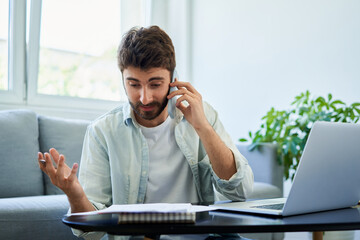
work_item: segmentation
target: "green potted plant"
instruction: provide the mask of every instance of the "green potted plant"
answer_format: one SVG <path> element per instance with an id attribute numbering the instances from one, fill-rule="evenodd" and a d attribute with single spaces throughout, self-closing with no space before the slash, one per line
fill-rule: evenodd
<path id="1" fill-rule="evenodd" d="M 284 175 L 286 179 L 293 179 L 295 173 L 312 125 L 317 121 L 347 122 L 358 123 L 360 116 L 360 103 L 356 102 L 348 106 L 342 100 L 333 99 L 332 94 L 328 94 L 327 98 L 321 97 L 315 97 L 311 96 L 310 92 L 307 91 L 295 97 L 295 99 L 291 104 L 290 110 L 276 110 L 273 106 L 263 118 L 259 129 L 254 132 L 249 131 L 249 139 L 243 138 L 239 139 L 240 142 L 246 142 L 250 140 L 249 150 L 253 150 L 263 143 L 276 143 L 278 147 L 277 152 L 279 164 L 284 165 Z"/>

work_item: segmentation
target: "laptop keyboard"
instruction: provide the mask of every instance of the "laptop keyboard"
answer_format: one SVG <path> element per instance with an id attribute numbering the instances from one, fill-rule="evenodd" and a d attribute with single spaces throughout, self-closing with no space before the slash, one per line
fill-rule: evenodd
<path id="1" fill-rule="evenodd" d="M 266 205 L 256 206 L 252 206 L 252 208 L 256 208 L 267 209 L 278 210 L 282 210 L 284 206 L 284 203 L 280 203 L 282 204 L 274 204 Z"/>

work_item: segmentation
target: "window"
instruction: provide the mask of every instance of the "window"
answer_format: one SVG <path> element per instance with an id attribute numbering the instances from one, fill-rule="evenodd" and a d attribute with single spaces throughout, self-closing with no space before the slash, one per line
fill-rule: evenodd
<path id="1" fill-rule="evenodd" d="M 56 115 L 72 113 L 79 113 L 85 116 L 95 116 L 127 100 L 122 84 L 121 74 L 118 68 L 116 56 L 118 45 L 122 36 L 130 27 L 154 24 L 163 25 L 157 21 L 153 22 L 156 16 L 164 16 L 160 21 L 167 24 L 168 3 L 161 1 L 135 0 L 32 0 L 0 0 L 0 108 L 24 107 Z M 185 80 L 185 72 L 180 70 Z"/>
<path id="2" fill-rule="evenodd" d="M 123 101 L 127 99 L 122 84 L 121 74 L 117 66 L 116 53 L 123 32 L 128 29 L 123 26 L 130 25 L 142 25 L 142 19 L 138 17 L 129 17 L 122 12 L 130 5 L 134 8 L 134 13 L 140 13 L 136 16 L 143 16 L 141 8 L 144 4 L 144 0 L 79 0 L 75 1 L 69 0 L 58 1 L 54 0 L 31 0 L 29 27 L 28 34 L 27 79 L 26 101 L 29 105 L 50 107 L 54 106 L 59 108 L 104 111 L 118 105 L 118 101 Z"/>
<path id="3" fill-rule="evenodd" d="M 8 80 L 8 41 L 9 37 L 8 37 L 9 15 L 9 1 L 5 0 L 0 0 L 0 90 L 3 90 L 8 91 L 9 87 Z"/>
<path id="4" fill-rule="evenodd" d="M 118 102 L 126 100 L 126 95 L 122 86 L 121 74 L 117 66 L 116 54 L 119 42 L 127 26 L 143 25 L 143 11 L 145 0 L 79 0 L 75 1 L 69 0 L 58 1 L 54 0 L 0 0 L 0 106 L 10 107 L 40 108 L 44 111 L 61 111 L 68 112 L 81 110 L 85 114 L 97 114 L 118 105 Z M 130 7 L 134 10 L 132 15 L 121 13 Z"/>
<path id="5" fill-rule="evenodd" d="M 99 99 L 117 101 L 121 100 L 120 96 L 124 96 L 120 72 L 117 67 L 116 56 L 117 48 L 121 37 L 120 26 L 120 1 L 116 0 L 95 0 L 91 1 L 85 0 L 64 0 L 60 1 L 50 0 L 44 0 L 42 3 L 42 10 L 40 34 L 40 47 L 38 73 L 37 93 L 49 95 L 74 97 Z"/>

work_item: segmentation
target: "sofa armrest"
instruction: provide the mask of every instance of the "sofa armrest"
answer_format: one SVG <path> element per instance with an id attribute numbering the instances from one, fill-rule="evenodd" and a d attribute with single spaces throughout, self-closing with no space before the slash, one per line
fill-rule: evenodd
<path id="1" fill-rule="evenodd" d="M 8 198 L 0 198 L 0 239 L 50 239 L 54 240 L 71 239 L 79 239 L 74 236 L 70 228 L 63 223 L 62 219 L 69 209 L 69 204 L 66 195 L 49 195 L 45 196 L 18 197 Z"/>
<path id="2" fill-rule="evenodd" d="M 254 175 L 254 181 L 259 182 L 267 183 L 273 185 L 277 187 L 281 190 L 281 193 L 283 193 L 283 166 L 278 163 L 277 158 L 277 148 L 276 144 L 270 143 L 264 143 L 255 149 L 251 151 L 248 150 L 249 145 L 245 144 L 237 143 L 236 145 L 240 152 L 248 161 L 253 171 Z"/>

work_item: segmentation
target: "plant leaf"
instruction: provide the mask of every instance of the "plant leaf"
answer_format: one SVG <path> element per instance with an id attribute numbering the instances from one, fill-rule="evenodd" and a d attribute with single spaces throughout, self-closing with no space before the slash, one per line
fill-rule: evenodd
<path id="1" fill-rule="evenodd" d="M 331 104 L 331 106 L 334 106 L 338 104 L 344 105 L 346 104 L 342 101 L 338 100 L 334 100 Z"/>
<path id="2" fill-rule="evenodd" d="M 332 98 L 332 94 L 330 92 L 328 95 L 328 102 L 330 102 Z"/>
<path id="3" fill-rule="evenodd" d="M 264 142 L 273 142 L 277 144 L 277 156 L 279 164 L 282 164 L 284 168 L 284 175 L 286 179 L 292 179 L 299 163 L 300 158 L 302 154 L 311 129 L 313 125 L 316 121 L 345 122 L 359 122 L 360 118 L 360 103 L 356 102 L 348 106 L 342 101 L 334 98 L 331 92 L 324 97 L 321 96 L 313 98 L 308 90 L 297 95 L 291 103 L 289 109 L 285 110 L 279 110 L 272 107 L 261 119 L 261 124 L 259 130 L 249 133 L 251 144 L 247 147 L 251 152 Z M 246 138 L 240 138 L 239 141 L 246 141 Z"/>

